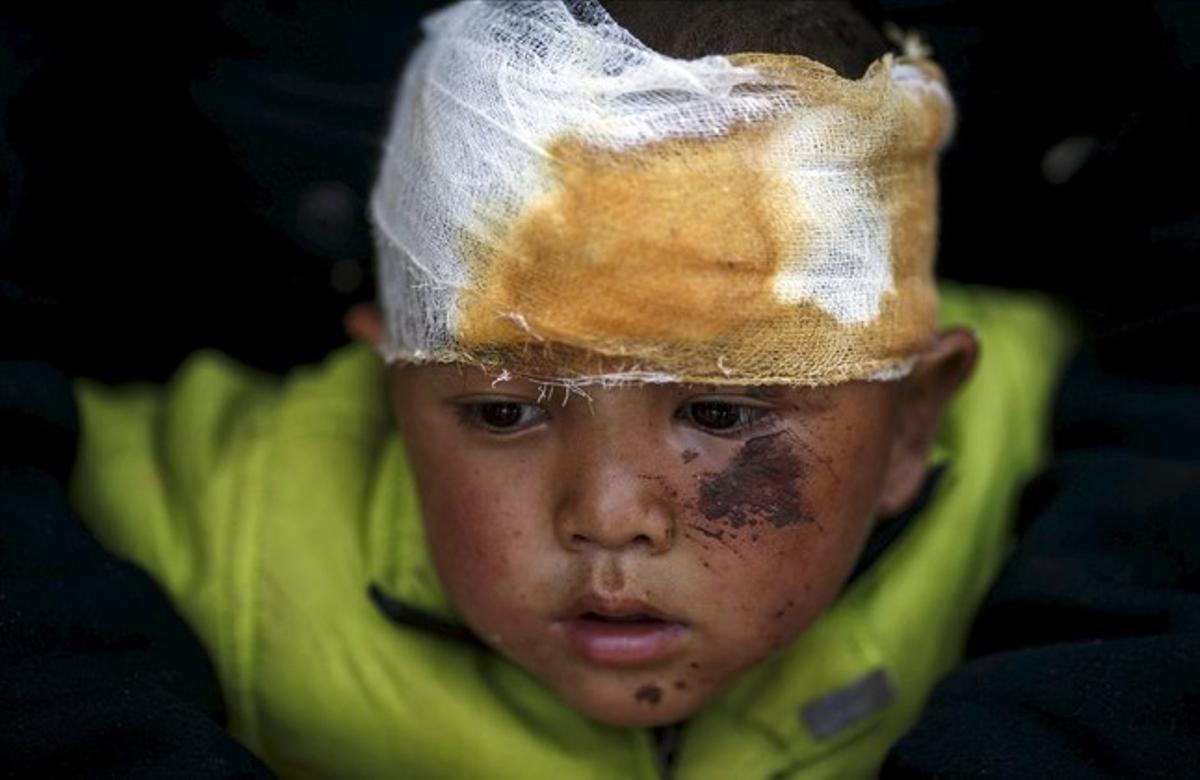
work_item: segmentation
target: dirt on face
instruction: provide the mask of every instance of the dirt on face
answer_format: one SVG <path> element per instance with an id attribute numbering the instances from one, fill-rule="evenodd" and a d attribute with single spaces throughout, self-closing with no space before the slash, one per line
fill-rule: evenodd
<path id="1" fill-rule="evenodd" d="M 778 528 L 811 522 L 813 518 L 801 500 L 797 483 L 804 477 L 805 463 L 788 443 L 786 430 L 748 439 L 727 468 L 720 472 L 708 474 L 701 478 L 699 490 L 699 510 L 709 521 L 720 521 L 735 529 L 766 523 Z"/>
<path id="2" fill-rule="evenodd" d="M 635 699 L 639 702 L 656 705 L 661 701 L 662 695 L 662 691 L 660 687 L 653 684 L 648 684 L 639 688 L 635 693 Z"/>

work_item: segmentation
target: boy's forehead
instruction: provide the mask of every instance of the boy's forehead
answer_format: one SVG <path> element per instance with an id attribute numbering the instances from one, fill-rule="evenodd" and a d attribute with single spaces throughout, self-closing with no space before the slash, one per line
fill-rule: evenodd
<path id="1" fill-rule="evenodd" d="M 756 399 L 766 402 L 789 403 L 795 410 L 821 411 L 833 407 L 840 396 L 862 382 L 849 382 L 824 386 L 770 385 L 720 385 L 708 383 L 668 382 L 628 382 L 603 386 L 595 385 L 573 390 L 532 377 L 510 372 L 495 373 L 469 363 L 455 363 L 424 365 L 396 363 L 389 367 L 391 382 L 404 381 L 416 383 L 437 394 L 518 395 L 544 399 L 557 397 L 566 400 L 573 396 L 585 399 L 618 395 L 625 397 L 632 396 L 686 398 L 701 396 Z"/>

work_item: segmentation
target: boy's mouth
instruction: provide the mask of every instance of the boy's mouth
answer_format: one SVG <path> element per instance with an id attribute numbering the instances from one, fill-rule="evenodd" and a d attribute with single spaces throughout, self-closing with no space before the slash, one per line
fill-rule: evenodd
<path id="1" fill-rule="evenodd" d="M 607 615 L 600 613 L 589 611 L 579 616 L 577 619 L 582 620 L 597 621 L 607 623 L 622 623 L 629 624 L 654 622 L 659 623 L 666 622 L 659 618 L 643 613 L 638 613 L 627 615 Z"/>
<path id="2" fill-rule="evenodd" d="M 591 597 L 580 600 L 566 615 L 555 621 L 555 626 L 571 649 L 585 660 L 602 666 L 633 667 L 653 664 L 674 655 L 688 635 L 688 625 L 641 602 L 605 602 Z"/>

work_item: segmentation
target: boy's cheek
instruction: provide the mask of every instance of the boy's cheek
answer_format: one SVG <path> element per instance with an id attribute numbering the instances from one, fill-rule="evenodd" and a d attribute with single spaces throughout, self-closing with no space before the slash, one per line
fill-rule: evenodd
<path id="1" fill-rule="evenodd" d="M 722 631 L 734 636 L 742 636 L 765 654 L 784 645 L 804 629 L 835 600 L 858 552 L 860 534 L 856 531 L 844 535 L 812 526 L 763 534 L 755 541 L 736 542 L 734 549 L 708 550 L 701 553 L 711 565 L 704 575 L 680 584 L 693 594 L 703 594 L 710 604 L 721 605 Z"/>
<path id="2" fill-rule="evenodd" d="M 513 625 L 524 617 L 539 617 L 551 606 L 543 603 L 547 594 L 555 591 L 545 583 L 558 580 L 560 586 L 566 578 L 554 569 L 561 556 L 555 554 L 552 535 L 538 527 L 537 512 L 527 496 L 511 485 L 508 489 L 465 482 L 459 483 L 441 483 L 431 488 L 423 499 L 426 531 L 435 565 L 447 594 L 460 613 L 478 627 Z"/>
<path id="3" fill-rule="evenodd" d="M 425 502 L 426 528 L 431 547 L 439 566 L 449 578 L 501 583 L 514 565 L 513 556 L 534 543 L 530 529 L 521 525 L 516 507 L 512 507 L 470 484 L 464 484 L 455 490 L 438 491 Z"/>

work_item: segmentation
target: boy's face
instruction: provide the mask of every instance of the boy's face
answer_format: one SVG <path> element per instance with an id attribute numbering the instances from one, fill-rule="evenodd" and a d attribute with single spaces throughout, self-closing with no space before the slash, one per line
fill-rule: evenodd
<path id="1" fill-rule="evenodd" d="M 452 366 L 394 368 L 392 402 L 417 478 L 434 564 L 453 604 L 483 640 L 543 680 L 575 708 L 602 722 L 629 727 L 684 720 L 747 669 L 786 645 L 834 601 L 855 563 L 876 516 L 901 509 L 923 473 L 925 450 L 944 398 L 913 391 L 904 382 L 853 382 L 826 388 L 720 388 L 674 384 L 588 390 L 588 398 L 541 397 L 538 386 L 520 379 L 496 384 L 478 369 Z"/>

